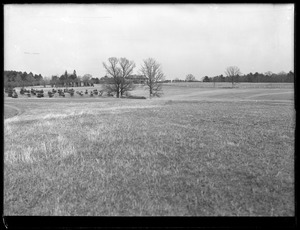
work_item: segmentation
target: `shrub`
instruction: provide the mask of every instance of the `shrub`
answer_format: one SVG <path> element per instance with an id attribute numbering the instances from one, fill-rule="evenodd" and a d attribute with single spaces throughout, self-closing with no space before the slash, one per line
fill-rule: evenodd
<path id="1" fill-rule="evenodd" d="M 142 96 L 133 96 L 131 95 L 126 98 L 133 99 L 146 99 L 146 97 Z"/>

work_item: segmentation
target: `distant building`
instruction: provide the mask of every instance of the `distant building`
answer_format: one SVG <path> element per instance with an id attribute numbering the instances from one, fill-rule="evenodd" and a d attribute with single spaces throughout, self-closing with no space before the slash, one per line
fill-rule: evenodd
<path id="1" fill-rule="evenodd" d="M 143 75 L 129 75 L 127 78 L 127 79 L 132 80 L 134 84 L 144 84 L 146 82 L 147 78 Z"/>
<path id="2" fill-rule="evenodd" d="M 105 75 L 105 76 L 100 78 L 99 81 L 100 84 L 104 84 L 110 82 L 110 81 L 112 78 L 113 77 L 109 77 Z"/>
<path id="3" fill-rule="evenodd" d="M 131 81 L 135 84 L 144 84 L 146 82 L 147 78 L 145 76 L 141 75 L 129 75 L 126 79 Z M 101 83 L 107 83 L 111 82 L 113 78 L 111 77 L 105 76 L 99 79 L 100 84 Z"/>

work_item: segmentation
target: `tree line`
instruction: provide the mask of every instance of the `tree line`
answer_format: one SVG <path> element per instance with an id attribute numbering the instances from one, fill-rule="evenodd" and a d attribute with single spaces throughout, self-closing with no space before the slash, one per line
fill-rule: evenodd
<path id="1" fill-rule="evenodd" d="M 94 84 L 103 84 L 106 91 L 110 93 L 115 93 L 117 97 L 121 97 L 131 91 L 135 88 L 135 80 L 140 80 L 132 77 L 133 70 L 136 66 L 134 62 L 124 58 L 110 57 L 107 63 L 103 62 L 102 64 L 106 72 L 106 76 L 100 78 L 93 78 L 91 74 L 86 74 L 82 77 L 77 75 L 75 70 L 70 74 L 66 71 L 60 76 L 53 76 L 50 78 L 44 77 L 40 74 L 36 74 L 17 71 L 4 71 L 4 84 L 5 88 L 14 87 L 20 87 L 42 85 L 45 87 L 50 84 L 53 87 L 69 87 L 90 86 L 94 86 Z M 294 82 L 294 74 L 291 70 L 287 73 L 283 72 L 276 74 L 269 71 L 265 73 L 250 73 L 243 76 L 239 68 L 235 66 L 226 67 L 225 76 L 223 74 L 211 77 L 205 76 L 202 82 L 230 82 L 233 84 L 239 82 L 252 82 L 256 83 L 263 82 Z M 139 70 L 139 77 L 142 77 L 143 84 L 148 88 L 150 98 L 154 96 L 159 97 L 162 93 L 162 83 L 166 82 L 170 82 L 170 80 L 165 80 L 165 76 L 162 71 L 161 65 L 154 58 L 149 58 L 144 60 Z M 191 74 L 188 74 L 185 80 L 174 79 L 172 82 L 179 82 L 183 81 L 188 82 L 194 82 L 198 80 Z"/>
<path id="2" fill-rule="evenodd" d="M 289 73 L 281 72 L 276 74 L 269 71 L 265 73 L 261 73 L 255 72 L 254 74 L 250 72 L 250 73 L 242 75 L 240 72 L 236 73 L 231 73 L 226 70 L 225 73 L 225 77 L 223 74 L 211 77 L 205 76 L 203 80 L 203 82 L 250 82 L 254 83 L 265 82 L 284 82 L 289 83 L 294 82 L 294 73 L 291 71 L 287 72 Z"/>
<path id="3" fill-rule="evenodd" d="M 242 74 L 240 70 L 237 66 L 228 66 L 225 71 L 225 75 L 223 75 L 223 74 L 211 77 L 205 76 L 202 81 L 205 82 L 230 82 L 233 84 L 239 82 L 250 82 L 254 83 L 265 82 L 285 82 L 290 83 L 294 82 L 294 74 L 291 70 L 287 73 L 286 73 L 282 71 L 276 74 L 269 71 L 265 73 L 258 73 L 258 72 L 246 74 Z M 166 82 L 200 82 L 192 74 L 188 74 L 184 79 L 175 78 L 175 79 L 171 81 L 169 80 L 163 81 Z"/>
<path id="4" fill-rule="evenodd" d="M 42 85 L 46 83 L 45 80 L 41 74 L 33 74 L 31 71 L 30 73 L 18 71 L 4 71 L 4 87 L 7 88 L 31 86 Z"/>
<path id="5" fill-rule="evenodd" d="M 71 75 L 66 71 L 60 76 L 54 75 L 50 78 L 51 77 L 44 77 L 40 74 L 36 74 L 18 71 L 14 71 L 10 70 L 11 71 L 4 71 L 4 88 L 24 87 L 33 86 L 38 86 L 43 85 L 45 88 L 47 84 L 52 86 L 50 87 L 66 87 L 71 86 L 69 87 L 82 86 L 93 86 L 93 84 L 100 84 L 101 82 L 99 78 L 93 78 L 91 74 L 86 74 L 82 77 L 77 75 L 75 69 Z"/>

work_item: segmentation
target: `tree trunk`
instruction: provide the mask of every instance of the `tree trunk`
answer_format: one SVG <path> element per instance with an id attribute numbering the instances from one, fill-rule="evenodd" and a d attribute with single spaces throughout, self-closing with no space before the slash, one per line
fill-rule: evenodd
<path id="1" fill-rule="evenodd" d="M 150 100 L 153 93 L 153 91 L 152 87 L 149 88 L 149 92 L 150 96 L 149 94 L 150 98 Z"/>

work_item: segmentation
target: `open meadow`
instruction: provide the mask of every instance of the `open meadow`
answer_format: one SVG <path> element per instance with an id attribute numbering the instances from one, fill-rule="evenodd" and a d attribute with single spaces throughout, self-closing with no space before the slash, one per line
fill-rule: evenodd
<path id="1" fill-rule="evenodd" d="M 148 99 L 148 92 L 140 85 L 130 94 L 140 96 L 146 96 L 147 100 L 93 96 L 88 95 L 60 98 L 57 94 L 52 98 L 47 97 L 47 87 L 44 98 L 28 97 L 21 95 L 17 98 L 10 98 L 5 94 L 4 105 L 4 215 L 79 216 L 264 216 L 291 216 L 295 215 L 294 182 L 294 148 L 295 136 L 294 85 L 283 83 L 239 84 L 233 89 L 229 83 L 179 83 L 163 84 L 164 95 L 160 98 Z M 94 87 L 73 88 L 80 91 L 101 89 L 101 84 Z"/>

